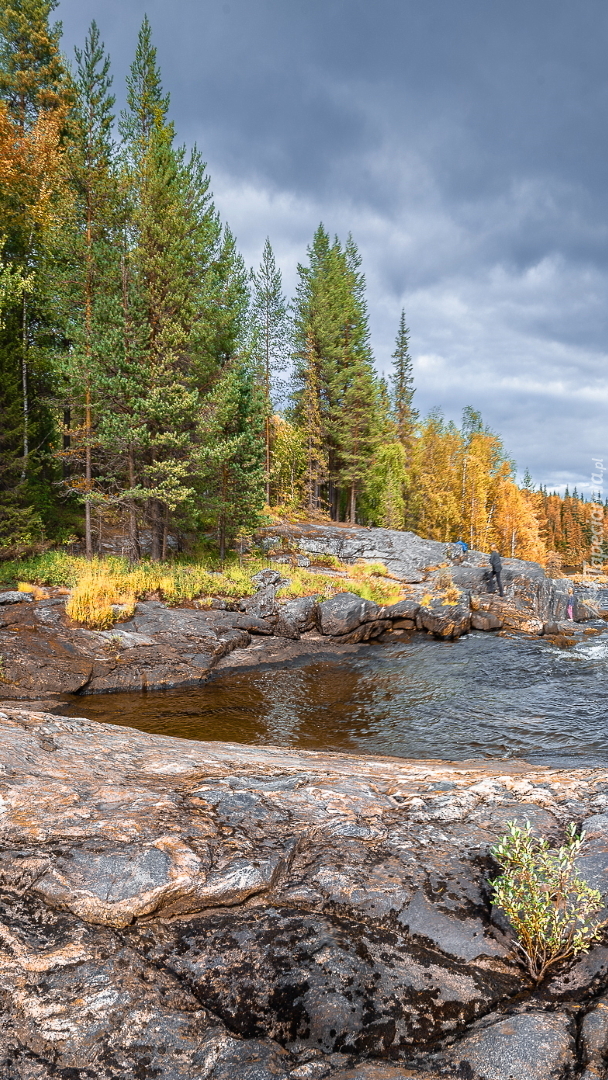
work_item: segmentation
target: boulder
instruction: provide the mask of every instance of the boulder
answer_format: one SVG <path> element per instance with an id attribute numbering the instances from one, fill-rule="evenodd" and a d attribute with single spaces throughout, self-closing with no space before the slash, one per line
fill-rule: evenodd
<path id="1" fill-rule="evenodd" d="M 361 624 L 349 633 L 343 635 L 335 636 L 334 639 L 338 644 L 351 644 L 364 642 L 379 636 L 384 632 L 392 629 L 393 625 L 391 620 L 373 620 L 369 622 Z"/>
<path id="2" fill-rule="evenodd" d="M 502 627 L 525 633 L 539 635 L 543 633 L 543 621 L 537 617 L 523 601 L 496 595 L 487 596 L 477 595 L 471 598 L 471 606 L 474 613 L 481 616 L 488 614 L 492 615 L 502 623 Z"/>
<path id="3" fill-rule="evenodd" d="M 420 604 L 414 600 L 405 599 L 395 604 L 380 609 L 379 616 L 386 619 L 404 619 L 415 620 L 417 614 L 420 608 Z"/>
<path id="4" fill-rule="evenodd" d="M 471 628 L 482 631 L 489 631 L 501 629 L 503 625 L 502 619 L 495 614 L 491 612 L 473 611 L 471 615 Z"/>
<path id="5" fill-rule="evenodd" d="M 261 619 L 276 615 L 278 610 L 278 605 L 276 599 L 276 590 L 274 586 L 269 586 L 259 590 L 253 597 L 246 598 L 240 602 L 240 609 L 248 614 L 256 616 Z"/>
<path id="6" fill-rule="evenodd" d="M 504 1019 L 497 1017 L 485 1019 L 480 1030 L 468 1035 L 457 1043 L 447 1056 L 446 1063 L 458 1070 L 454 1075 L 474 1080 L 570 1080 L 576 1062 L 575 1029 L 573 1018 L 566 1014 L 553 1014 L 537 1011 L 510 1016 Z"/>
<path id="7" fill-rule="evenodd" d="M 421 607 L 416 617 L 416 625 L 441 638 L 458 638 L 469 631 L 471 624 L 471 618 L 470 611 L 462 605 L 448 605 L 438 604 L 428 608 Z"/>
<path id="8" fill-rule="evenodd" d="M 251 578 L 252 582 L 262 588 L 266 588 L 270 586 L 277 588 L 289 584 L 288 580 L 282 578 L 280 573 L 271 569 L 264 569 Z"/>
<path id="9" fill-rule="evenodd" d="M 313 629 L 316 624 L 317 610 L 317 600 L 313 597 L 305 597 L 281 603 L 279 607 L 277 620 L 274 627 L 275 635 L 298 640 L 301 634 Z"/>
<path id="10" fill-rule="evenodd" d="M 582 1019 L 580 1038 L 586 1065 L 593 1067 L 594 1072 L 589 1072 L 588 1076 L 602 1076 L 608 1054 L 608 998 L 604 996 L 597 1001 L 595 1008 Z"/>
<path id="11" fill-rule="evenodd" d="M 362 623 L 369 622 L 376 619 L 381 611 L 378 605 L 349 592 L 337 594 L 330 599 L 320 604 L 318 610 L 319 623 L 321 631 L 324 635 L 337 636 L 350 633 Z"/>
<path id="12" fill-rule="evenodd" d="M 32 602 L 33 598 L 32 594 L 15 590 L 16 591 L 10 591 L 0 592 L 0 605 L 5 605 L 26 602 Z"/>

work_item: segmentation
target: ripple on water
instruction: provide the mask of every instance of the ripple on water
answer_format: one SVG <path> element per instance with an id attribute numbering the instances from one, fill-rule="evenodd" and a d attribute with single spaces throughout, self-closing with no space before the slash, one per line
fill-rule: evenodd
<path id="1" fill-rule="evenodd" d="M 474 633 L 456 642 L 441 642 L 419 634 L 408 641 L 372 645 L 349 660 L 304 660 L 282 668 L 272 667 L 221 674 L 199 689 L 135 694 L 97 695 L 72 699 L 65 712 L 160 734 L 204 740 L 219 740 L 390 755 L 452 759 L 522 757 L 541 763 L 595 765 L 608 762 L 606 703 L 608 695 L 608 629 L 596 637 L 584 639 L 570 650 L 561 650 L 542 640 Z"/>

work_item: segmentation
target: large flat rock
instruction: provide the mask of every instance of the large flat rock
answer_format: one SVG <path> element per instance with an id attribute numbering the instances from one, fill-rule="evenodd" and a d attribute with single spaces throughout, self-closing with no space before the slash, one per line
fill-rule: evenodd
<path id="1" fill-rule="evenodd" d="M 571 973 L 580 1017 L 608 987 L 603 944 L 537 993 L 513 957 L 508 934 L 492 922 L 487 885 L 489 848 L 509 820 L 531 821 L 538 833 L 558 841 L 574 807 L 585 808 L 595 858 L 605 850 L 608 774 L 600 770 L 534 770 L 522 763 L 441 763 L 184 741 L 49 714 L 7 709 L 0 711 L 0 961 L 3 1010 L 0 1028 L 0 1075 L 15 1080 L 57 1076 L 106 1080 L 139 1074 L 167 1080 L 305 1078 L 398 1080 L 407 1075 L 503 1080 L 527 1077 L 566 1079 L 604 1039 L 597 1007 L 585 1043 L 573 1041 L 566 982 Z M 529 1072 L 524 1073 L 525 1047 L 532 1047 Z"/>

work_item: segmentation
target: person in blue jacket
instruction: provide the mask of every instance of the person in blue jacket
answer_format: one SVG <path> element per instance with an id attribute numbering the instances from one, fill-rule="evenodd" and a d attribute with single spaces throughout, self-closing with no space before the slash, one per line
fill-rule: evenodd
<path id="1" fill-rule="evenodd" d="M 455 542 L 454 547 L 456 549 L 455 555 L 459 557 L 461 563 L 463 561 L 469 549 L 465 541 L 460 539 Z"/>

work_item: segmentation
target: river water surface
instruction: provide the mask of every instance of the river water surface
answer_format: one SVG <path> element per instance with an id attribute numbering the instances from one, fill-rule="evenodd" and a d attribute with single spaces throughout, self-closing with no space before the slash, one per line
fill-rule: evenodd
<path id="1" fill-rule="evenodd" d="M 201 688 L 136 694 L 97 695 L 73 699 L 65 711 L 69 714 L 137 728 L 146 732 L 203 740 L 215 740 L 420 758 L 467 759 L 516 757 L 551 765 L 602 765 L 608 763 L 608 627 L 600 634 L 583 638 L 571 649 L 563 650 L 545 640 L 474 633 L 455 642 L 437 641 L 424 634 L 414 634 L 409 640 L 367 645 L 349 658 L 317 657 L 283 667 L 245 669 L 218 674 Z"/>

